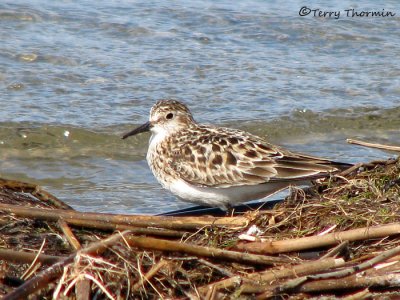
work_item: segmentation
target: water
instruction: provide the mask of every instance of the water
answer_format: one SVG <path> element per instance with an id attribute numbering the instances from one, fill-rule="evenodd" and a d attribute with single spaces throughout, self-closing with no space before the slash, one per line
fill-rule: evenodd
<path id="1" fill-rule="evenodd" d="M 398 35 L 400 6 L 397 1 L 388 1 L 378 6 L 375 1 L 360 1 L 354 8 L 361 10 L 394 11 L 397 17 L 377 18 L 344 18 L 336 19 L 305 17 L 297 15 L 302 4 L 295 1 L 243 1 L 239 4 L 230 1 L 215 3 L 211 1 L 140 2 L 132 1 L 34 1 L 7 1 L 0 4 L 0 105 L 0 176 L 37 183 L 79 210 L 107 212 L 156 213 L 189 206 L 162 189 L 154 179 L 144 160 L 149 135 L 142 135 L 122 142 L 121 134 L 146 121 L 151 105 L 159 98 L 178 98 L 188 104 L 198 121 L 245 129 L 291 149 L 347 162 L 356 162 L 389 157 L 394 154 L 345 144 L 348 137 L 399 145 L 400 101 L 400 40 Z M 346 1 L 332 2 L 322 1 L 311 9 L 342 10 L 352 8 Z"/>

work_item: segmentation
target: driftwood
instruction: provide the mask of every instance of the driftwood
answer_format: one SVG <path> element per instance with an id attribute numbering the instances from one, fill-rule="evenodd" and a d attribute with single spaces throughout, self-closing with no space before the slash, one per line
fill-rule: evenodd
<path id="1" fill-rule="evenodd" d="M 99 213 L 87 212 L 81 212 L 66 210 L 54 209 L 30 208 L 13 205 L 0 204 L 0 210 L 12 214 L 19 217 L 39 219 L 49 221 L 57 221 L 61 219 L 70 224 L 81 226 L 90 226 L 90 222 L 94 222 L 95 226 L 99 224 L 99 219 L 103 223 L 111 223 L 117 225 L 129 226 L 142 228 L 151 227 L 170 229 L 196 230 L 206 226 L 221 226 L 241 228 L 245 226 L 249 223 L 249 219 L 244 217 L 225 217 L 219 218 L 206 216 L 204 217 L 167 217 L 155 216 L 133 215 L 123 215 Z"/>
<path id="2" fill-rule="evenodd" d="M 34 253 L 22 251 L 17 251 L 6 249 L 0 249 L 0 260 L 11 261 L 9 262 L 26 263 L 31 263 L 37 256 L 37 261 L 43 264 L 53 264 L 63 259 L 63 257 L 43 254 L 38 255 Z"/>
<path id="3" fill-rule="evenodd" d="M 243 284 L 241 287 L 241 293 L 256 293 L 264 291 L 265 289 L 262 283 L 269 284 L 277 280 L 318 273 L 322 271 L 343 266 L 345 262 L 341 259 L 329 258 L 312 262 L 307 262 L 289 267 L 271 270 L 250 274 L 243 279 L 241 276 L 237 276 L 222 280 L 199 288 L 199 292 L 206 294 L 210 290 L 230 289 L 239 283 L 243 280 Z"/>
<path id="4" fill-rule="evenodd" d="M 96 229 L 100 230 L 117 231 L 122 231 L 129 230 L 139 235 L 143 234 L 144 235 L 150 235 L 166 237 L 174 237 L 179 238 L 185 235 L 188 231 L 179 229 L 177 230 L 161 228 L 156 227 L 152 228 L 150 227 L 146 228 L 142 227 L 138 227 L 135 225 L 122 225 L 115 223 L 111 222 L 91 220 L 71 218 L 63 222 L 65 222 L 76 227 L 82 227 Z M 98 215 L 101 216 L 101 214 Z"/>
<path id="5" fill-rule="evenodd" d="M 180 242 L 158 239 L 147 237 L 138 237 L 130 235 L 125 238 L 129 245 L 143 249 L 148 249 L 162 251 L 186 253 L 192 255 L 203 257 L 241 262 L 253 264 L 267 265 L 271 265 L 287 263 L 291 263 L 293 260 L 282 257 L 274 257 L 262 255 L 257 255 L 246 253 L 226 250 L 210 247 L 192 245 Z"/>
<path id="6" fill-rule="evenodd" d="M 327 286 L 323 289 L 327 289 L 331 286 L 331 282 L 327 281 L 320 281 L 327 279 L 334 279 L 345 278 L 351 282 L 353 278 L 351 276 L 355 274 L 366 270 L 371 268 L 381 262 L 388 260 L 388 259 L 397 255 L 400 253 L 400 247 L 396 247 L 396 248 L 385 251 L 379 255 L 371 259 L 360 264 L 336 271 L 325 273 L 300 277 L 293 280 L 289 281 L 284 284 L 266 286 L 265 289 L 266 290 L 260 297 L 261 300 L 265 297 L 270 297 L 274 295 L 281 294 L 289 290 L 297 289 L 303 292 L 307 291 L 309 292 L 313 290 L 303 289 L 299 287 L 305 285 L 307 281 L 314 280 L 319 280 L 318 283 L 313 284 L 320 287 Z M 360 281 L 358 281 L 356 275 L 354 277 L 353 283 L 347 284 L 347 287 L 351 287 L 351 285 L 355 285 L 352 287 L 365 287 L 362 285 L 358 286 L 353 284 L 356 282 L 360 285 Z M 371 282 L 367 280 L 363 283 Z M 376 278 L 375 274 L 372 278 Z M 400 286 L 399 282 L 397 286 Z"/>
<path id="7" fill-rule="evenodd" d="M 276 241 L 265 241 L 249 243 L 242 243 L 237 246 L 236 249 L 242 251 L 248 251 L 254 253 L 262 253 L 273 254 L 303 250 L 321 247 L 325 247 L 337 244 L 343 241 L 354 241 L 379 238 L 400 234 L 400 223 L 394 223 L 385 225 L 355 229 L 346 231 L 331 233 L 321 236 L 314 236 L 295 239 Z"/>
<path id="8" fill-rule="evenodd" d="M 400 146 L 382 145 L 384 144 L 371 143 L 353 139 L 347 139 L 347 141 L 349 144 L 353 144 L 367 147 L 371 148 L 375 148 L 377 149 L 393 151 L 400 152 Z"/>
<path id="9" fill-rule="evenodd" d="M 372 276 L 350 276 L 345 278 L 339 279 L 329 279 L 306 283 L 303 284 L 294 290 L 297 292 L 300 293 L 308 293 L 326 291 L 339 290 L 344 291 L 348 291 L 361 288 L 376 287 L 384 287 L 388 288 L 395 287 L 400 287 L 400 274 L 386 274 L 388 275 Z M 273 297 L 274 295 L 278 295 L 281 293 L 274 291 L 269 291 L 269 290 L 259 295 L 256 299 L 264 299 Z M 277 286 L 273 286 L 270 288 L 278 288 Z"/>
<path id="10" fill-rule="evenodd" d="M 310 279 L 316 279 L 335 278 L 339 278 L 354 274 L 355 273 L 363 271 L 372 267 L 377 264 L 382 262 L 388 260 L 388 259 L 400 254 L 400 247 L 396 247 L 396 248 L 385 251 L 374 257 L 360 264 L 341 270 L 318 275 L 316 275 L 308 277 Z"/>

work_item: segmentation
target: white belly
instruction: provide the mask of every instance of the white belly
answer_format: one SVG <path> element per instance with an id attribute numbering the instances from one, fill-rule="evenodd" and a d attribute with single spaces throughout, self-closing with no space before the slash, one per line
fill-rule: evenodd
<path id="1" fill-rule="evenodd" d="M 166 186 L 172 193 L 186 201 L 202 205 L 217 207 L 225 210 L 230 206 L 245 202 L 262 198 L 273 194 L 289 186 L 287 183 L 270 183 L 248 186 L 238 186 L 226 188 L 198 187 L 190 184 L 182 180 L 173 181 L 169 186 Z"/>

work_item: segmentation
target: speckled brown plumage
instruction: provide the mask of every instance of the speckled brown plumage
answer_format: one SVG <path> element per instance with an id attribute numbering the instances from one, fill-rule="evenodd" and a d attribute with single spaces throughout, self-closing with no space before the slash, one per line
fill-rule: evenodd
<path id="1" fill-rule="evenodd" d="M 265 139 L 240 130 L 197 124 L 194 120 L 188 108 L 182 103 L 172 100 L 161 100 L 155 104 L 151 110 L 148 126 L 153 132 L 147 156 L 148 163 L 154 174 L 161 184 L 185 200 L 198 203 L 225 207 L 230 204 L 230 197 L 233 203 L 242 202 L 266 196 L 279 189 L 298 181 L 305 181 L 325 176 L 348 165 L 316 157 L 291 152 L 269 143 Z M 129 133 L 125 137 L 144 131 L 143 126 Z M 252 193 L 250 186 L 257 186 L 256 192 Z M 233 195 L 236 190 L 244 195 Z M 206 198 L 213 198 L 216 194 L 215 201 Z M 250 195 L 247 200 L 246 194 Z"/>
<path id="2" fill-rule="evenodd" d="M 291 180 L 320 177 L 337 170 L 332 162 L 322 159 L 292 153 L 281 149 L 268 143 L 263 139 L 239 130 L 234 130 L 227 128 L 217 128 L 212 126 L 191 124 L 191 126 L 173 134 L 167 138 L 155 148 L 155 154 L 150 162 L 161 172 L 157 163 L 161 156 L 165 157 L 167 165 L 165 170 L 171 176 L 176 176 L 186 181 L 196 185 L 222 188 L 231 186 L 252 185 L 263 183 L 275 180 Z"/>

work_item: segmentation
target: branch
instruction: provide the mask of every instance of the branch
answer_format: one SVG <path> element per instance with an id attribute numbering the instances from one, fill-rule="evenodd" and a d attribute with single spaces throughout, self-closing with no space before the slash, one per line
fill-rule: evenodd
<path id="1" fill-rule="evenodd" d="M 317 292 L 331 290 L 345 290 L 358 288 L 375 287 L 400 287 L 400 274 L 393 273 L 379 276 L 364 276 L 360 277 L 355 275 L 339 279 L 329 279 L 306 283 L 298 288 L 297 292 Z"/>
<path id="2" fill-rule="evenodd" d="M 345 262 L 341 259 L 328 258 L 316 261 L 303 263 L 298 265 L 286 267 L 284 268 L 264 271 L 250 274 L 243 278 L 244 283 L 241 288 L 241 293 L 259 293 L 265 290 L 265 286 L 260 284 L 264 283 L 268 285 L 272 282 L 276 280 L 319 273 L 319 272 L 343 266 Z M 242 276 L 235 276 L 230 278 L 213 283 L 199 288 L 199 292 L 204 295 L 210 290 L 230 289 L 242 281 Z M 254 284 L 255 280 L 258 284 Z"/>
<path id="3" fill-rule="evenodd" d="M 98 224 L 98 220 L 104 223 L 110 223 L 144 228 L 151 227 L 155 227 L 173 229 L 182 229 L 193 230 L 212 225 L 232 227 L 245 227 L 250 221 L 244 217 L 225 217 L 219 218 L 207 216 L 201 217 L 178 217 L 156 216 L 132 215 L 107 214 L 103 213 L 85 212 L 80 212 L 67 210 L 53 209 L 48 209 L 29 207 L 23 207 L 15 205 L 0 204 L 0 210 L 8 213 L 12 213 L 17 216 L 21 217 L 39 219 L 49 221 L 56 221 L 62 219 L 71 224 L 78 225 L 84 223 L 88 224 L 89 221 Z"/>
<path id="4" fill-rule="evenodd" d="M 161 259 L 157 264 L 152 266 L 152 267 L 145 275 L 140 278 L 140 280 L 133 285 L 132 290 L 137 290 L 143 285 L 150 281 L 151 278 L 156 275 L 159 270 L 163 267 L 167 265 L 169 262 Z"/>
<path id="5" fill-rule="evenodd" d="M 269 286 L 265 288 L 266 290 L 260 298 L 265 299 L 262 297 L 269 297 L 274 295 L 281 294 L 288 291 L 296 289 L 296 290 L 301 289 L 300 285 L 305 285 L 308 280 L 330 279 L 334 278 L 337 279 L 347 277 L 345 278 L 350 278 L 349 276 L 353 275 L 356 273 L 367 270 L 375 265 L 395 256 L 400 253 L 400 247 L 397 247 L 383 252 L 369 260 L 354 266 L 340 270 L 331 272 L 313 275 L 299 277 L 293 280 L 290 280 L 287 282 Z M 323 282 L 322 280 L 317 282 Z"/>
<path id="6" fill-rule="evenodd" d="M 77 280 L 75 287 L 75 291 L 76 297 L 77 300 L 86 300 L 90 299 L 91 283 L 89 279 L 85 278 Z M 75 251 L 76 250 L 80 250 L 82 247 L 79 241 L 74 234 L 71 229 L 68 225 L 64 220 L 59 220 L 57 223 L 66 237 L 68 241 Z"/>
<path id="7" fill-rule="evenodd" d="M 377 264 L 395 256 L 400 254 L 400 247 L 398 247 L 385 251 L 381 253 L 375 257 L 360 264 L 341 270 L 334 272 L 327 273 L 308 277 L 308 279 L 317 279 L 334 278 L 338 278 L 354 274 L 355 273 L 368 269 Z"/>
<path id="8" fill-rule="evenodd" d="M 47 265 L 53 264 L 65 258 L 66 257 L 47 255 L 43 254 L 37 255 L 37 253 L 26 252 L 22 251 L 17 251 L 5 249 L 0 249 L 0 260 L 12 261 L 13 262 L 24 264 L 26 263 L 29 264 L 37 257 L 37 261 L 44 264 L 49 264 Z"/>
<path id="9" fill-rule="evenodd" d="M 68 225 L 64 220 L 59 220 L 58 223 L 59 226 L 62 231 L 70 244 L 74 250 L 78 250 L 81 249 L 81 245 L 80 243 Z"/>
<path id="10" fill-rule="evenodd" d="M 345 250 L 348 251 L 349 241 L 347 240 L 345 241 L 344 241 L 330 250 L 320 258 L 323 259 L 330 257 L 334 257 L 341 253 Z"/>
<path id="11" fill-rule="evenodd" d="M 139 248 L 144 249 L 173 252 L 179 252 L 197 256 L 228 260 L 243 263 L 270 265 L 286 263 L 292 263 L 291 259 L 280 257 L 275 257 L 245 253 L 234 251 L 226 250 L 210 247 L 200 246 L 187 244 L 180 242 L 166 240 L 147 237 L 140 237 L 129 235 L 126 239 L 129 245 Z"/>
<path id="12" fill-rule="evenodd" d="M 243 251 L 247 251 L 255 253 L 275 254 L 288 252 L 299 251 L 309 249 L 334 245 L 344 241 L 354 241 L 379 238 L 400 234 L 400 223 L 392 223 L 390 224 L 371 227 L 367 227 L 344 231 L 331 233 L 321 236 L 313 236 L 294 239 L 275 241 L 267 241 L 247 243 L 241 243 L 236 246 L 236 249 Z"/>
<path id="13" fill-rule="evenodd" d="M 393 151 L 400 152 L 400 147 L 398 146 L 394 146 L 379 144 L 366 142 L 358 140 L 351 139 L 347 139 L 347 141 L 349 144 L 353 144 L 367 147 L 372 148 L 380 149 L 384 150 L 388 150 Z"/>

